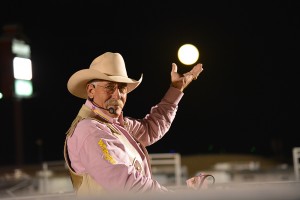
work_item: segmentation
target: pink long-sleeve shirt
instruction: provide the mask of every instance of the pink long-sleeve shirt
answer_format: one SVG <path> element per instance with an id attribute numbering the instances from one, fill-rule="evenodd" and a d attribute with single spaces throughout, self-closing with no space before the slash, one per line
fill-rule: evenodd
<path id="1" fill-rule="evenodd" d="M 118 131 L 119 135 L 114 133 L 108 128 L 106 124 L 88 118 L 80 121 L 77 125 L 72 136 L 67 139 L 68 152 L 72 168 L 78 173 L 87 173 L 107 191 L 168 191 L 165 187 L 160 185 L 156 180 L 152 179 L 150 164 L 147 160 L 147 152 L 143 151 L 140 145 L 146 147 L 154 143 L 164 136 L 169 129 L 175 117 L 179 102 L 183 95 L 181 91 L 175 88 L 170 87 L 164 97 L 157 105 L 152 107 L 149 113 L 142 119 L 135 119 L 121 115 L 119 118 L 111 118 L 103 113 L 101 109 L 95 108 L 89 100 L 86 100 L 85 105 L 92 109 L 96 109 L 96 112 L 109 123 Z M 130 157 L 134 156 L 134 162 Z"/>

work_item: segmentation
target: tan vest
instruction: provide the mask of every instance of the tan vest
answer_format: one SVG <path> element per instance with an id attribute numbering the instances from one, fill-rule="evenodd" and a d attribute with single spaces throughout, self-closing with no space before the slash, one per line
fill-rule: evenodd
<path id="1" fill-rule="evenodd" d="M 120 133 L 109 123 L 108 123 L 103 119 L 94 113 L 90 108 L 85 105 L 83 105 L 79 112 L 77 116 L 72 123 L 70 128 L 69 129 L 66 133 L 66 137 L 64 145 L 64 158 L 67 164 L 69 171 L 73 187 L 75 191 L 78 196 L 93 195 L 101 193 L 104 193 L 105 191 L 101 186 L 101 185 L 94 180 L 90 175 L 85 173 L 81 174 L 75 172 L 71 166 L 71 163 L 68 155 L 67 146 L 67 138 L 71 136 L 72 136 L 73 133 L 78 123 L 79 122 L 84 119 L 89 118 L 95 120 L 96 120 L 100 123 L 102 123 L 106 124 L 109 129 L 110 129 L 112 133 L 116 133 L 120 135 Z M 149 165 L 150 162 L 148 153 L 146 149 L 143 145 L 139 145 L 141 146 L 143 152 L 146 156 Z M 132 149 L 132 144 L 128 145 L 127 141 L 124 145 L 128 146 L 128 149 Z M 134 164 L 138 171 L 140 166 L 135 165 L 135 163 L 132 164 Z M 133 163 L 134 163 L 134 158 L 131 158 Z M 135 138 L 134 139 L 137 141 Z"/>

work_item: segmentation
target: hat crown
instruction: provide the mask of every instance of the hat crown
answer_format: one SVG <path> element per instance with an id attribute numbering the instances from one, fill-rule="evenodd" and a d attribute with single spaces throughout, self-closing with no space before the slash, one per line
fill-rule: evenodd
<path id="1" fill-rule="evenodd" d="M 94 59 L 90 65 L 89 69 L 83 69 L 76 72 L 68 79 L 67 87 L 70 93 L 80 98 L 86 99 L 87 97 L 86 84 L 91 80 L 97 79 L 110 81 L 113 82 L 127 83 L 128 93 L 135 89 L 142 81 L 142 74 L 139 80 L 135 80 L 128 77 L 123 57 L 118 53 L 107 52 Z"/>
<path id="2" fill-rule="evenodd" d="M 128 77 L 124 60 L 122 56 L 118 53 L 107 52 L 103 54 L 94 59 L 90 65 L 90 69 L 93 69 L 105 74 L 109 76 L 117 76 Z"/>

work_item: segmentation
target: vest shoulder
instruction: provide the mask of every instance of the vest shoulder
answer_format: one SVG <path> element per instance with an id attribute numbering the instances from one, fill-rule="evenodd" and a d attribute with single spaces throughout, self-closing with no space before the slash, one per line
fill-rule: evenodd
<path id="1" fill-rule="evenodd" d="M 83 130 L 98 129 L 105 131 L 105 132 L 110 131 L 109 127 L 103 122 L 98 120 L 94 118 L 85 118 L 78 122 L 76 129 L 74 129 L 85 131 Z"/>

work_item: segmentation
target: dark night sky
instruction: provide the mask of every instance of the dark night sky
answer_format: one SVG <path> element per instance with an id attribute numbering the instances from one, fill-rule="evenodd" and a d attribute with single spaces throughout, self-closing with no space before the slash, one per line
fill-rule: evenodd
<path id="1" fill-rule="evenodd" d="M 107 51 L 120 52 L 125 60 L 129 77 L 137 79 L 144 73 L 143 82 L 134 92 L 130 93 L 124 111 L 125 115 L 139 118 L 144 117 L 152 106 L 159 102 L 170 83 L 171 62 L 176 62 L 181 73 L 187 72 L 188 68 L 179 63 L 176 50 L 184 43 L 192 43 L 197 46 L 200 52 L 199 62 L 203 63 L 204 72 L 186 90 L 172 127 L 166 136 L 148 149 L 150 153 L 175 151 L 183 154 L 244 153 L 283 158 L 290 161 L 292 147 L 300 145 L 297 136 L 300 132 L 299 123 L 299 74 L 300 2 L 296 1 L 182 1 L 129 1 L 82 1 L 78 4 L 71 1 L 33 1 L 10 1 L 0 3 L 0 25 L 15 23 L 21 24 L 25 35 L 29 38 L 32 52 L 35 97 L 21 101 L 24 130 L 24 163 L 34 163 L 43 160 L 63 160 L 62 150 L 66 131 L 84 101 L 69 94 L 66 87 L 67 80 L 76 71 L 88 67 L 94 58 Z M 13 104 L 11 99 L 0 100 L 1 123 L 1 141 L 0 145 L 1 165 L 14 164 L 14 153 L 15 149 L 13 124 L 14 120 Z M 36 142 L 40 138 L 44 143 L 40 149 Z"/>

